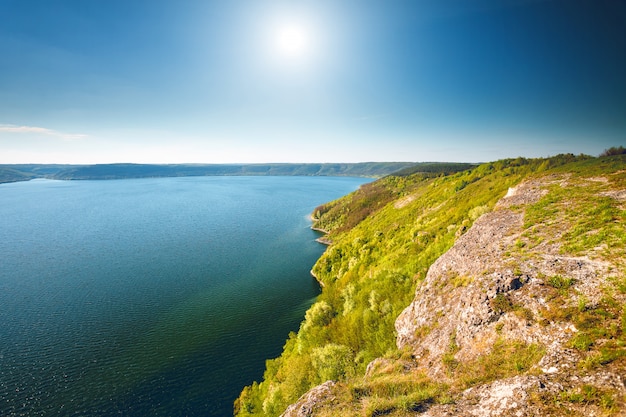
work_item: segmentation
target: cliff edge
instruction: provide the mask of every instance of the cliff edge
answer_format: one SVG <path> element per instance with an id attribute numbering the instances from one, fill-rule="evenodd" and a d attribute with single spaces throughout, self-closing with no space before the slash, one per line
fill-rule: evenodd
<path id="1" fill-rule="evenodd" d="M 263 382 L 245 389 L 236 405 L 237 415 L 327 416 L 586 416 L 625 415 L 626 404 L 626 156 L 603 158 L 563 156 L 542 160 L 506 160 L 483 165 L 471 171 L 437 178 L 386 178 L 376 185 L 385 192 L 375 193 L 373 187 L 319 209 L 319 216 L 327 223 L 332 244 L 313 269 L 324 284 L 322 295 L 307 313 L 299 332 L 291 335 L 280 358 L 269 361 Z M 365 199 L 380 203 L 364 217 L 358 210 Z"/>
<path id="2" fill-rule="evenodd" d="M 453 404 L 432 406 L 425 415 L 433 416 L 454 415 L 480 416 L 503 415 L 598 415 L 624 408 L 626 367 L 623 345 L 625 293 L 620 291 L 617 272 L 623 268 L 624 256 L 612 251 L 604 241 L 597 246 L 582 248 L 574 253 L 564 247 L 568 240 L 562 237 L 569 231 L 573 206 L 579 205 L 582 197 L 624 209 L 625 190 L 608 190 L 609 176 L 573 181 L 567 176 L 548 176 L 540 179 L 525 182 L 512 189 L 496 206 L 493 212 L 483 215 L 452 247 L 432 265 L 424 282 L 417 291 L 415 299 L 396 321 L 398 348 L 410 350 L 420 370 L 430 377 L 457 385 L 464 378 L 481 378 L 472 367 L 492 356 L 505 352 L 503 359 L 524 372 L 520 375 L 475 386 L 460 393 Z M 555 206 L 539 223 L 524 222 L 526 209 L 537 205 L 541 201 Z M 595 219 L 598 228 L 589 227 L 577 240 L 600 233 L 606 219 Z"/>

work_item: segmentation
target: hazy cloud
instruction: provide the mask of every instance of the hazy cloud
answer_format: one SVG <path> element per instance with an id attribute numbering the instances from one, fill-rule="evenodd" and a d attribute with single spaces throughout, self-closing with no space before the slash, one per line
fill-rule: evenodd
<path id="1" fill-rule="evenodd" d="M 60 138 L 66 140 L 72 140 L 83 139 L 89 136 L 88 135 L 82 134 L 72 134 L 58 131 L 51 129 L 41 127 L 27 126 L 22 126 L 7 124 L 0 124 L 0 132 L 17 133 L 28 133 L 41 134 L 55 137 Z"/>

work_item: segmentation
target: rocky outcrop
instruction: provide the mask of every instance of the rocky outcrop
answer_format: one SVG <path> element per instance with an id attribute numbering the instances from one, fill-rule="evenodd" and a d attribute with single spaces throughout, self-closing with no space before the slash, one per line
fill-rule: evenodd
<path id="1" fill-rule="evenodd" d="M 538 376 L 518 376 L 497 381 L 468 389 L 461 394 L 453 404 L 431 406 L 427 411 L 419 415 L 423 417 L 449 417 L 456 416 L 479 417 L 502 417 L 580 415 L 580 405 L 573 404 L 570 406 L 566 405 L 560 409 L 552 407 L 550 403 L 558 402 L 566 395 L 574 395 L 580 391 L 578 387 L 584 385 L 584 381 L 578 380 L 570 381 L 562 381 L 550 375 L 540 375 Z M 586 376 L 585 381 L 593 383 L 595 389 L 600 389 L 606 392 L 624 392 L 624 378 L 615 372 L 599 372 Z M 599 416 L 606 415 L 606 411 L 597 406 L 586 404 L 585 416 Z"/>
<path id="2" fill-rule="evenodd" d="M 609 271 L 617 266 L 608 261 L 564 254 L 557 241 L 547 239 L 530 248 L 525 245 L 524 209 L 547 193 L 547 186 L 567 187 L 566 178 L 549 177 L 524 183 L 513 189 L 498 203 L 493 212 L 483 215 L 456 243 L 452 248 L 432 265 L 423 284 L 418 287 L 414 300 L 396 320 L 397 342 L 399 349 L 409 349 L 423 372 L 436 379 L 452 381 L 445 358 L 464 364 L 489 353 L 497 340 L 512 340 L 544 347 L 546 353 L 534 370 L 535 375 L 527 375 L 496 381 L 464 391 L 453 405 L 438 405 L 431 407 L 425 416 L 450 416 L 454 415 L 485 416 L 507 415 L 524 416 L 551 414 L 542 398 L 558 398 L 566 392 L 574 393 L 586 384 L 597 390 L 616 393 L 616 398 L 624 398 L 626 391 L 619 364 L 596 371 L 582 372 L 580 364 L 585 354 L 570 348 L 572 338 L 580 331 L 571 321 L 551 319 L 549 311 L 571 308 L 578 302 L 581 310 L 595 305 L 600 301 Z M 560 283 L 564 287 L 571 285 L 571 291 L 558 290 Z M 623 192 L 612 192 L 618 199 Z M 619 302 L 624 303 L 624 297 L 617 295 Z M 550 286 L 550 279 L 559 281 Z"/>
<path id="3" fill-rule="evenodd" d="M 296 403 L 289 406 L 281 416 L 282 417 L 310 417 L 314 415 L 317 409 L 324 405 L 327 405 L 332 403 L 333 396 L 332 391 L 336 383 L 332 381 L 328 381 L 312 389 L 311 389 L 299 399 Z"/>
<path id="4" fill-rule="evenodd" d="M 442 372 L 442 356 L 449 352 L 451 341 L 457 345 L 459 359 L 469 359 L 484 352 L 493 342 L 498 335 L 495 330 L 495 323 L 499 321 L 504 312 L 494 304 L 495 297 L 511 296 L 522 297 L 522 293 L 531 293 L 531 288 L 542 284 L 532 277 L 538 274 L 521 273 L 519 265 L 506 261 L 506 254 L 522 232 L 523 212 L 509 208 L 535 202 L 544 194 L 541 188 L 542 182 L 526 183 L 510 190 L 506 197 L 499 203 L 495 210 L 480 217 L 470 229 L 458 239 L 454 246 L 432 265 L 423 284 L 418 288 L 415 300 L 396 320 L 397 342 L 400 348 L 411 347 L 416 358 L 423 363 L 430 375 L 440 377 Z M 508 332 L 517 332 L 517 337 L 528 342 L 535 341 L 539 336 L 525 332 L 526 324 L 510 318 Z"/>

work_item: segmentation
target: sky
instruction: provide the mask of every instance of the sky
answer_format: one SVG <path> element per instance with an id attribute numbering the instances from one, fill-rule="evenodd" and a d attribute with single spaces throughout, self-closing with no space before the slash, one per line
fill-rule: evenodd
<path id="1" fill-rule="evenodd" d="M 564 153 L 597 155 L 609 147 L 626 145 L 626 0 L 317 0 L 313 1 L 225 0 L 0 0 L 0 163 L 215 163 L 421 161 L 480 162 L 512 157 L 542 157 Z"/>

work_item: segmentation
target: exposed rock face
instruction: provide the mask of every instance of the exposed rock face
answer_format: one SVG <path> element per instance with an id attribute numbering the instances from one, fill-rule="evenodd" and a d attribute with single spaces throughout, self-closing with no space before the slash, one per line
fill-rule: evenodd
<path id="1" fill-rule="evenodd" d="M 536 369 L 537 376 L 522 376 L 498 381 L 464 391 L 454 405 L 435 405 L 422 415 L 433 416 L 467 415 L 474 416 L 510 415 L 525 416 L 546 414 L 546 407 L 537 399 L 543 396 L 558 398 L 559 393 L 569 390 L 573 392 L 582 385 L 602 386 L 624 398 L 626 388 L 617 368 L 609 367 L 598 372 L 587 372 L 583 379 L 578 365 L 582 359 L 581 352 L 568 348 L 568 342 L 579 330 L 573 324 L 560 320 L 538 320 L 549 307 L 547 300 L 555 289 L 547 285 L 548 278 L 557 276 L 574 287 L 572 293 L 591 306 L 600 300 L 607 273 L 614 265 L 607 261 L 563 255 L 557 243 L 541 243 L 529 250 L 518 251 L 524 230 L 524 207 L 537 201 L 547 193 L 545 187 L 552 184 L 566 185 L 563 178 L 546 178 L 524 183 L 513 189 L 500 201 L 493 212 L 483 215 L 456 243 L 452 248 L 432 265 L 424 282 L 418 287 L 415 299 L 396 320 L 398 348 L 410 349 L 417 361 L 419 368 L 433 378 L 444 380 L 449 378 L 443 359 L 446 354 L 461 362 L 470 361 L 489 352 L 497 339 L 515 340 L 544 347 L 546 353 Z M 576 299 L 569 295 L 564 300 L 563 308 L 576 305 Z M 615 192 L 615 198 L 619 199 L 621 192 Z"/>
<path id="2" fill-rule="evenodd" d="M 400 349 L 409 346 L 431 376 L 442 377 L 442 356 L 450 351 L 450 344 L 455 343 L 458 350 L 455 357 L 460 360 L 468 360 L 487 352 L 497 337 L 519 340 L 528 343 L 542 343 L 549 349 L 557 349 L 577 331 L 571 326 L 556 322 L 542 326 L 529 322 L 528 318 L 537 316 L 546 303 L 542 296 L 545 285 L 545 278 L 559 274 L 574 279 L 578 289 L 591 300 L 598 300 L 597 287 L 609 265 L 583 257 L 575 258 L 561 255 L 556 245 L 543 245 L 534 249 L 532 256 L 526 252 L 524 260 L 512 253 L 523 231 L 523 206 L 536 202 L 547 192 L 542 188 L 550 183 L 550 179 L 524 183 L 513 189 L 499 202 L 494 211 L 479 218 L 468 232 L 459 238 L 455 245 L 432 265 L 423 284 L 418 288 L 415 300 L 396 320 L 397 342 Z M 519 305 L 525 308 L 526 314 L 513 314 L 497 304 L 505 302 L 508 306 Z"/>
<path id="3" fill-rule="evenodd" d="M 557 381 L 554 377 L 546 375 L 538 376 L 518 376 L 471 388 L 463 392 L 453 405 L 433 405 L 425 412 L 419 415 L 425 417 L 449 417 L 453 416 L 482 417 L 524 417 L 553 415 L 562 415 L 564 410 L 551 409 L 549 402 L 557 401 L 560 395 L 567 392 L 575 392 L 577 386 L 581 385 L 581 381 Z M 624 392 L 624 378 L 615 373 L 605 372 L 598 372 L 588 376 L 586 381 L 591 382 L 605 390 Z M 607 414 L 599 407 L 587 406 L 585 416 L 601 416 Z M 581 415 L 579 408 L 574 405 L 565 409 L 566 415 Z"/>
<path id="4" fill-rule="evenodd" d="M 311 389 L 299 399 L 296 403 L 289 406 L 281 416 L 282 417 L 309 417 L 314 415 L 316 410 L 321 406 L 331 403 L 333 397 L 332 390 L 335 385 L 334 381 L 328 381 L 312 389 Z"/>

